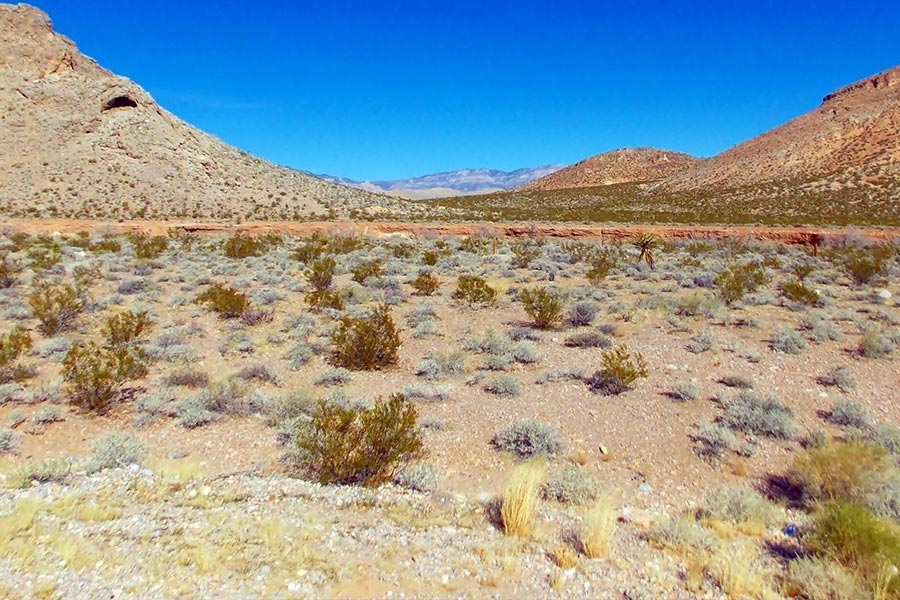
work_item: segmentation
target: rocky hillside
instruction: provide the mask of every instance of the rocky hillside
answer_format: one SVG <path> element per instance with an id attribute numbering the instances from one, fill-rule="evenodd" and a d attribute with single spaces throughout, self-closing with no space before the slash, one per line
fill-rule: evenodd
<path id="1" fill-rule="evenodd" d="M 156 218 L 255 219 L 361 214 L 405 214 L 409 206 L 402 200 L 334 184 L 260 160 L 192 127 L 165 111 L 139 85 L 109 72 L 79 52 L 73 42 L 55 32 L 47 15 L 31 6 L 1 4 L 0 9 L 0 175 L 0 215 L 10 217 Z"/>
<path id="2" fill-rule="evenodd" d="M 706 161 L 702 161 L 660 183 L 658 189 L 665 192 L 686 192 L 700 190 L 724 191 L 779 182 L 789 182 L 793 188 L 832 193 L 849 192 L 852 197 L 876 196 L 896 187 L 900 174 L 900 66 L 883 73 L 870 77 L 827 95 L 817 109 Z"/>
<path id="3" fill-rule="evenodd" d="M 700 162 L 699 160 L 686 154 L 649 148 L 630 148 L 616 150 L 591 157 L 569 167 L 557 171 L 521 187 L 524 191 L 553 190 L 588 187 L 642 181 L 660 180 Z"/>

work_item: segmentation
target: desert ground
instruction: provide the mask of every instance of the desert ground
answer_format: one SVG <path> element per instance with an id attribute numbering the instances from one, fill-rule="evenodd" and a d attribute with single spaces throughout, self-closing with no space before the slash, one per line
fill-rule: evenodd
<path id="1" fill-rule="evenodd" d="M 385 230 L 376 226 L 228 231 L 204 228 L 14 222 L 1 239 L 0 340 L 0 595 L 16 598 L 558 597 L 563 598 L 894 598 L 899 592 L 893 520 L 900 518 L 900 454 L 898 248 L 890 231 L 794 231 L 794 238 L 673 234 L 665 229 L 626 228 L 616 236 L 561 235 L 553 229 Z M 867 545 L 846 549 L 828 528 L 841 518 L 856 519 Z M 346 444 L 376 415 L 376 442 L 363 457 Z"/>

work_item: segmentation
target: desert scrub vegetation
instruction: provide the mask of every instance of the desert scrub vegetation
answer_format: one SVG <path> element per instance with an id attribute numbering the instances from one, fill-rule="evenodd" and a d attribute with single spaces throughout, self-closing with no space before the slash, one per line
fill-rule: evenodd
<path id="1" fill-rule="evenodd" d="M 524 309 L 536 328 L 545 330 L 557 327 L 561 323 L 564 307 L 564 302 L 558 292 L 552 292 L 544 288 L 531 290 L 527 289 L 522 290 L 519 297 Z"/>
<path id="2" fill-rule="evenodd" d="M 415 290 L 418 295 L 429 296 L 433 295 L 439 289 L 440 285 L 438 280 L 430 271 L 420 270 L 414 279 L 410 281 L 411 287 Z"/>
<path id="3" fill-rule="evenodd" d="M 649 376 L 646 361 L 641 353 L 629 351 L 627 345 L 623 344 L 602 352 L 600 362 L 600 369 L 587 379 L 587 383 L 591 390 L 602 395 L 611 396 L 620 394 L 629 390 L 637 380 Z"/>
<path id="4" fill-rule="evenodd" d="M 233 287 L 217 283 L 211 285 L 202 293 L 195 298 L 195 303 L 200 304 L 206 304 L 223 319 L 235 319 L 240 317 L 250 306 L 250 301 L 246 295 Z"/>
<path id="5" fill-rule="evenodd" d="M 522 420 L 510 424 L 504 427 L 495 434 L 492 440 L 492 444 L 496 449 L 511 453 L 521 458 L 532 458 L 538 456 L 553 455 L 559 453 L 563 447 L 563 438 L 559 429 L 536 420 Z"/>
<path id="6" fill-rule="evenodd" d="M 743 299 L 746 294 L 754 292 L 769 282 L 769 277 L 764 268 L 755 263 L 744 263 L 731 265 L 718 274 L 715 281 L 720 298 L 729 306 Z"/>
<path id="7" fill-rule="evenodd" d="M 498 294 L 496 290 L 492 287 L 482 278 L 478 276 L 468 275 L 460 275 L 457 280 L 457 286 L 452 295 L 453 298 L 467 303 L 471 305 L 483 304 L 490 305 L 496 303 Z"/>
<path id="8" fill-rule="evenodd" d="M 169 238 L 162 236 L 154 236 L 150 237 L 139 234 L 135 234 L 127 236 L 134 249 L 135 255 L 138 259 L 147 260 L 152 260 L 158 258 L 168 249 L 169 243 Z"/>
<path id="9" fill-rule="evenodd" d="M 503 490 L 499 503 L 499 521 L 504 533 L 511 536 L 524 537 L 530 534 L 533 528 L 535 512 L 541 487 L 545 479 L 547 471 L 547 464 L 538 458 L 516 466 L 511 473 Z"/>
<path id="10" fill-rule="evenodd" d="M 16 325 L 10 331 L 0 338 L 0 385 L 14 381 L 20 381 L 28 378 L 33 374 L 31 370 L 20 365 L 16 362 L 23 353 L 31 349 L 33 345 L 32 339 L 27 330 L 20 325 Z"/>
<path id="11" fill-rule="evenodd" d="M 149 370 L 148 365 L 149 360 L 145 352 L 138 348 L 118 346 L 112 347 L 101 347 L 92 341 L 71 347 L 64 360 L 62 373 L 66 386 L 66 391 L 71 403 L 80 409 L 101 414 L 107 412 L 117 398 L 124 385 L 129 382 L 146 376 Z"/>
<path id="12" fill-rule="evenodd" d="M 373 408 L 360 410 L 320 401 L 308 422 L 301 423 L 296 434 L 296 442 L 304 467 L 322 483 L 359 484 L 373 486 L 390 480 L 409 462 L 423 457 L 425 453 L 418 422 L 418 410 L 398 393 L 386 400 L 377 402 Z"/>
<path id="13" fill-rule="evenodd" d="M 236 234 L 225 240 L 222 246 L 224 255 L 229 258 L 236 259 L 259 256 L 267 252 L 272 248 L 281 244 L 282 240 L 280 236 L 274 234 L 270 234 L 259 236 L 253 236 L 242 234 Z"/>
<path id="14" fill-rule="evenodd" d="M 357 318 L 349 316 L 342 317 L 331 337 L 333 346 L 330 359 L 334 365 L 354 370 L 374 370 L 396 365 L 399 359 L 399 350 L 401 343 L 398 329 L 395 325 L 390 307 L 383 304 L 371 310 L 366 316 Z"/>
<path id="15" fill-rule="evenodd" d="M 76 320 L 85 310 L 86 302 L 81 291 L 68 284 L 45 284 L 37 286 L 29 296 L 29 303 L 34 315 L 39 321 L 38 329 L 46 336 L 52 336 L 72 328 Z"/>
<path id="16" fill-rule="evenodd" d="M 722 423 L 735 430 L 780 439 L 790 440 L 798 434 L 798 429 L 793 417 L 793 411 L 783 404 L 772 398 L 765 398 L 752 390 L 743 390 L 737 398 L 727 404 L 721 419 Z"/>

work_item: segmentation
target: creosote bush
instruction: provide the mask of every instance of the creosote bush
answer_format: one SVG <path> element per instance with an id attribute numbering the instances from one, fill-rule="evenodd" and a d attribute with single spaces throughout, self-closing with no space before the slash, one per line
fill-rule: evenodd
<path id="1" fill-rule="evenodd" d="M 106 339 L 106 344 L 111 347 L 125 346 L 144 340 L 152 330 L 154 323 L 144 311 L 136 313 L 126 310 L 107 319 L 101 332 Z"/>
<path id="2" fill-rule="evenodd" d="M 223 252 L 226 257 L 236 259 L 240 259 L 255 256 L 259 256 L 265 253 L 272 247 L 281 243 L 280 235 L 270 234 L 256 237 L 240 233 L 234 235 L 226 240 L 223 244 Z"/>
<path id="3" fill-rule="evenodd" d="M 16 362 L 21 355 L 32 347 L 32 339 L 29 333 L 22 326 L 17 325 L 4 336 L 0 336 L 0 384 L 21 379 L 30 372 L 19 367 Z"/>
<path id="4" fill-rule="evenodd" d="M 808 287 L 799 280 L 789 280 L 781 284 L 781 291 L 783 296 L 789 300 L 800 304 L 812 306 L 816 304 L 819 300 L 819 294 L 814 290 Z"/>
<path id="5" fill-rule="evenodd" d="M 63 362 L 63 378 L 67 385 L 67 392 L 72 404 L 83 410 L 102 414 L 109 410 L 124 385 L 129 381 L 144 377 L 148 371 L 146 354 L 138 348 L 130 347 L 101 347 L 92 342 L 86 344 L 73 346 L 68 352 Z"/>
<path id="6" fill-rule="evenodd" d="M 455 299 L 461 300 L 471 304 L 495 304 L 497 297 L 497 291 L 492 287 L 482 278 L 478 276 L 466 275 L 459 275 L 457 282 L 457 287 L 451 296 Z"/>
<path id="7" fill-rule="evenodd" d="M 437 279 L 434 275 L 427 271 L 422 270 L 418 272 L 416 278 L 411 281 L 410 285 L 415 289 L 417 294 L 426 296 L 430 296 L 436 292 L 439 287 L 439 283 Z"/>
<path id="8" fill-rule="evenodd" d="M 530 290 L 526 289 L 520 293 L 520 299 L 526 312 L 534 324 L 539 329 L 551 329 L 557 326 L 561 321 L 563 310 L 563 303 L 557 294 L 549 292 L 545 289 Z"/>
<path id="9" fill-rule="evenodd" d="M 52 336 L 72 328 L 76 319 L 85 310 L 85 302 L 78 290 L 73 285 L 43 285 L 36 288 L 29 297 L 29 302 L 35 317 L 40 321 L 38 328 L 45 336 Z"/>
<path id="10" fill-rule="evenodd" d="M 601 367 L 587 381 L 589 387 L 596 393 L 609 396 L 620 394 L 630 389 L 636 380 L 647 377 L 648 373 L 646 361 L 641 353 L 637 352 L 632 353 L 625 344 L 604 351 L 601 355 Z"/>
<path id="11" fill-rule="evenodd" d="M 380 260 L 373 260 L 361 263 L 352 270 L 352 280 L 361 284 L 369 278 L 375 278 L 383 276 L 383 267 Z"/>
<path id="12" fill-rule="evenodd" d="M 158 258 L 168 248 L 169 238 L 162 236 L 155 236 L 149 237 L 138 234 L 128 236 L 134 247 L 136 257 L 143 260 L 150 260 Z"/>
<path id="13" fill-rule="evenodd" d="M 729 305 L 741 300 L 748 293 L 754 292 L 768 282 L 769 278 L 763 267 L 754 263 L 748 263 L 737 265 L 732 265 L 725 269 L 717 276 L 715 281 L 720 298 Z"/>
<path id="14" fill-rule="evenodd" d="M 357 318 L 346 316 L 342 318 L 332 336 L 334 346 L 331 357 L 333 364 L 353 370 L 373 370 L 395 365 L 399 359 L 398 352 L 401 344 L 399 334 L 392 317 L 391 309 L 386 305 L 379 305 L 365 317 Z"/>
<path id="15" fill-rule="evenodd" d="M 232 287 L 223 285 L 218 283 L 214 283 L 194 300 L 196 304 L 206 304 L 223 319 L 231 319 L 240 317 L 250 306 L 250 302 L 246 295 Z"/>
<path id="16" fill-rule="evenodd" d="M 300 425 L 296 435 L 296 443 L 306 467 L 322 483 L 359 484 L 373 486 L 391 480 L 401 468 L 411 461 L 423 457 L 425 453 L 418 424 L 418 412 L 414 405 L 405 401 L 401 394 L 394 394 L 386 401 L 378 401 L 372 409 L 360 410 L 320 401 L 310 420 Z"/>

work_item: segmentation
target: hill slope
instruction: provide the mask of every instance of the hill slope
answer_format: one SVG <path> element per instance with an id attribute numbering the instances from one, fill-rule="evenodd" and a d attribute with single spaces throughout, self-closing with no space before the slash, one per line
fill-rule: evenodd
<path id="1" fill-rule="evenodd" d="M 164 218 L 183 217 L 214 219 L 253 218 L 295 218 L 317 214 L 347 215 L 354 210 L 366 213 L 407 212 L 406 202 L 331 183 L 258 159 L 190 126 L 164 110 L 139 86 L 106 70 L 79 52 L 74 43 L 54 31 L 47 15 L 31 6 L 2 4 L 0 8 L 0 146 L 0 215 L 9 217 Z"/>
<path id="2" fill-rule="evenodd" d="M 700 161 L 686 154 L 649 148 L 627 148 L 604 153 L 589 158 L 529 183 L 519 188 L 526 191 L 567 189 L 643 181 L 659 180 L 681 171 Z"/>
<path id="3" fill-rule="evenodd" d="M 826 96 L 818 108 L 779 127 L 741 144 L 711 159 L 698 163 L 658 184 L 657 188 L 666 192 L 682 192 L 700 190 L 730 190 L 778 182 L 790 182 L 809 191 L 849 191 L 851 196 L 865 197 L 866 191 L 875 194 L 895 186 L 900 175 L 900 66 L 848 86 Z"/>

